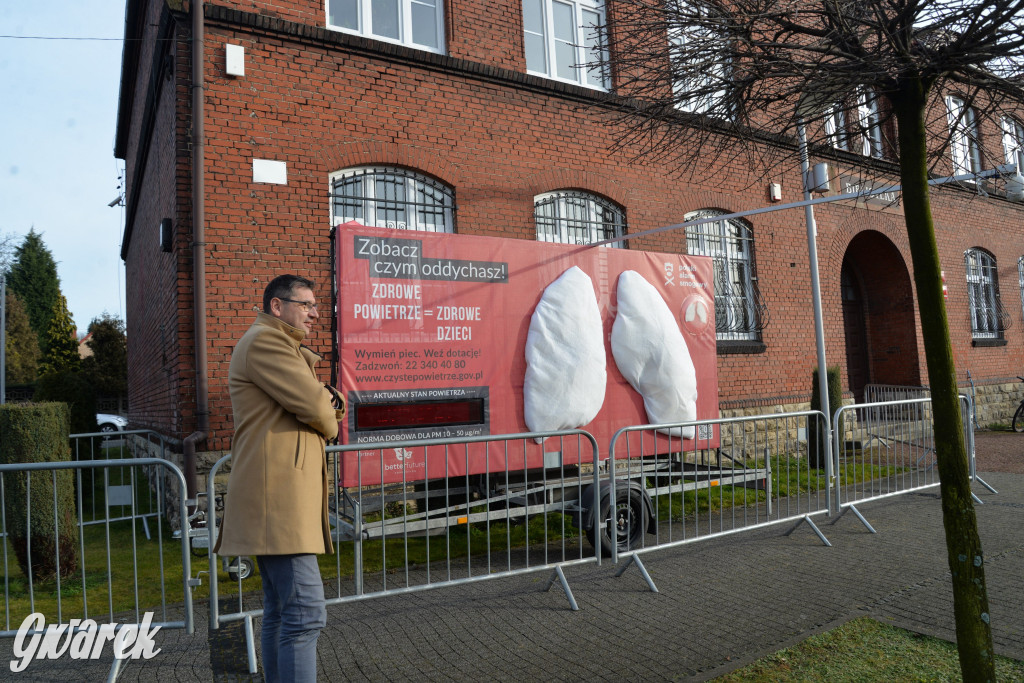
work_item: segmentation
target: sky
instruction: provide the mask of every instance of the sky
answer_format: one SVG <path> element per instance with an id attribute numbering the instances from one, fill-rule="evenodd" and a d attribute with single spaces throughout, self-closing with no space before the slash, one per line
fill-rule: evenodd
<path id="1" fill-rule="evenodd" d="M 31 2 L 0 1 L 0 228 L 0 237 L 13 234 L 18 245 L 33 226 L 55 257 L 61 289 L 81 335 L 92 320 L 105 312 L 125 318 L 124 265 L 119 256 L 125 215 L 123 206 L 107 206 L 121 194 L 119 177 L 124 164 L 113 156 L 124 26 L 125 4 L 123 0 L 51 0 Z M 110 39 L 114 40 L 72 40 L 68 38 Z"/>

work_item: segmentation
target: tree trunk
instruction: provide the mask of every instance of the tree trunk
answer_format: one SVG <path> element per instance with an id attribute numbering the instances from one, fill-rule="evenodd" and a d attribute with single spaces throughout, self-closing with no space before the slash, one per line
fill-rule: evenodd
<path id="1" fill-rule="evenodd" d="M 905 82 L 893 99 L 898 127 L 898 140 L 901 158 L 902 198 L 912 260 L 931 394 L 943 520 L 953 591 L 958 651 L 963 681 L 995 681 L 994 657 L 981 545 L 971 492 L 969 471 L 954 363 L 942 290 L 941 271 L 930 205 L 927 164 L 925 113 L 929 86 L 916 79 Z"/>

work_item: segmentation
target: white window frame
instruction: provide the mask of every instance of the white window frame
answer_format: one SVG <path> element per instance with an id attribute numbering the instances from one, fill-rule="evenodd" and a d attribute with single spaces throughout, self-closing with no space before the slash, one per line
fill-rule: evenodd
<path id="1" fill-rule="evenodd" d="M 524 53 L 527 63 L 527 73 L 605 91 L 611 88 L 610 76 L 600 67 L 586 65 L 600 62 L 607 63 L 607 39 L 597 28 L 606 24 L 605 0 L 522 0 L 524 36 Z M 556 8 L 561 15 L 567 9 L 571 10 L 572 26 L 555 25 Z M 572 73 L 572 77 L 559 73 L 560 67 Z M 543 64 L 539 64 L 538 57 L 543 58 Z M 591 57 L 596 52 L 600 53 L 598 57 Z"/>
<path id="2" fill-rule="evenodd" d="M 669 58 L 672 63 L 683 58 L 674 53 L 696 50 L 702 46 L 708 46 L 708 50 L 702 50 L 712 56 L 706 61 L 700 60 L 690 68 L 703 67 L 701 76 L 691 79 L 674 79 L 673 84 L 673 91 L 676 97 L 674 106 L 681 111 L 698 114 L 705 114 L 715 108 L 725 96 L 725 87 L 713 88 L 716 83 L 722 84 L 728 80 L 731 70 L 730 65 L 722 62 L 716 55 L 720 55 L 720 48 L 715 46 L 721 46 L 719 34 L 711 28 L 712 21 L 708 18 L 704 25 L 684 26 L 668 26 Z M 687 4 L 686 0 L 669 0 L 670 4 L 675 5 L 674 11 L 683 16 L 688 12 L 698 11 Z M 699 91 L 701 95 L 689 95 L 695 91 Z"/>
<path id="3" fill-rule="evenodd" d="M 626 231 L 625 209 L 610 201 L 592 193 L 576 190 L 560 190 L 537 195 L 534 199 L 534 212 L 537 241 L 567 244 L 587 244 L 623 236 Z M 623 247 L 623 241 L 604 246 Z"/>
<path id="4" fill-rule="evenodd" d="M 445 54 L 444 15 L 444 0 L 389 0 L 397 5 L 398 15 L 398 37 L 391 36 L 374 32 L 373 15 L 373 7 L 375 0 L 326 0 L 324 4 L 325 12 L 325 24 L 328 29 L 352 34 L 441 54 Z M 434 45 L 414 42 L 414 13 L 433 10 L 434 20 Z M 331 6 L 335 2 L 337 7 L 344 3 L 354 6 L 356 13 L 356 27 L 331 24 Z"/>
<path id="5" fill-rule="evenodd" d="M 979 248 L 969 248 L 964 253 L 966 277 L 968 288 L 968 308 L 971 321 L 972 335 L 973 339 L 1001 339 L 1003 335 L 1000 312 L 997 271 L 995 256 Z"/>
<path id="6" fill-rule="evenodd" d="M 950 134 L 949 145 L 954 175 L 979 172 L 981 166 L 977 122 L 973 108 L 966 106 L 965 100 L 951 95 L 946 97 L 947 114 Z"/>
<path id="7" fill-rule="evenodd" d="M 883 138 L 880 117 L 878 109 L 878 98 L 876 93 L 863 88 L 858 94 L 857 103 L 858 120 L 861 145 L 860 154 L 876 158 L 883 158 Z"/>
<path id="8" fill-rule="evenodd" d="M 455 212 L 454 189 L 441 182 L 417 172 L 397 167 L 379 166 L 364 166 L 346 169 L 331 174 L 329 185 L 331 224 L 335 225 L 353 220 L 368 226 L 436 232 L 453 233 Z M 360 194 L 344 194 L 344 185 L 355 187 L 358 181 Z"/>
<path id="9" fill-rule="evenodd" d="M 840 103 L 835 103 L 829 110 L 824 121 L 825 134 L 832 147 L 840 150 L 849 151 L 850 147 L 850 138 L 847 126 L 845 107 Z"/>
<path id="10" fill-rule="evenodd" d="M 757 309 L 756 272 L 752 228 L 743 221 L 734 219 L 716 221 L 686 228 L 687 253 L 691 255 L 709 256 L 713 259 L 714 275 L 714 290 L 717 337 L 718 341 L 761 341 L 760 316 Z M 705 209 L 685 214 L 684 222 L 726 214 L 718 210 Z"/>
<path id="11" fill-rule="evenodd" d="M 1024 173 L 1024 126 L 1017 119 L 1010 117 L 1004 117 L 1002 120 L 1002 141 L 1006 163 L 1016 165 L 1018 173 Z"/>

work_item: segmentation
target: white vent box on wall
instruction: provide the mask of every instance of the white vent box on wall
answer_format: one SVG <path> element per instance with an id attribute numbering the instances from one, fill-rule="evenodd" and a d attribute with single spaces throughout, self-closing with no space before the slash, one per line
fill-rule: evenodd
<path id="1" fill-rule="evenodd" d="M 226 52 L 225 56 L 226 62 L 226 73 L 231 76 L 242 77 L 245 75 L 245 65 L 244 48 L 238 45 L 226 44 Z"/>

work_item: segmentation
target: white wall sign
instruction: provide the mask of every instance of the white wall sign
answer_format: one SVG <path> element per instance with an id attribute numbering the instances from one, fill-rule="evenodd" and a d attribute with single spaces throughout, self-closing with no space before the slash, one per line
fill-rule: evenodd
<path id="1" fill-rule="evenodd" d="M 284 162 L 260 159 L 253 159 L 253 183 L 287 184 L 287 176 L 286 163 Z"/>

